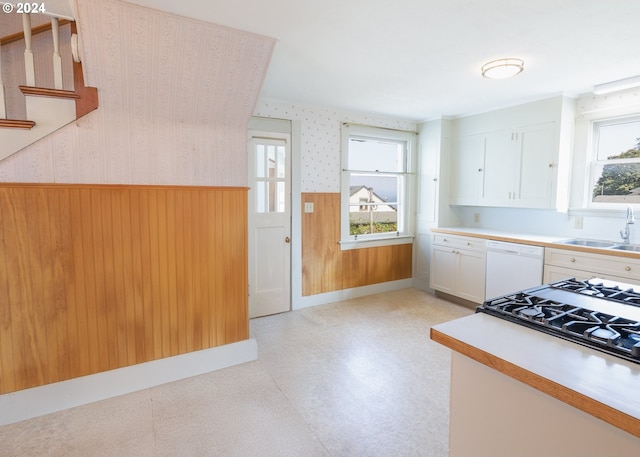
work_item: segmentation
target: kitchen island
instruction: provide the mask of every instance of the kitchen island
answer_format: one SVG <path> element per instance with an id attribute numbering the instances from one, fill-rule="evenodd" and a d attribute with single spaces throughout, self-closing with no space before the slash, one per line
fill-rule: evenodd
<path id="1" fill-rule="evenodd" d="M 485 314 L 476 314 L 435 326 L 431 330 L 431 339 L 452 349 L 450 441 L 450 457 L 474 456 L 479 457 L 601 456 L 640 455 L 640 365 L 614 356 Z"/>

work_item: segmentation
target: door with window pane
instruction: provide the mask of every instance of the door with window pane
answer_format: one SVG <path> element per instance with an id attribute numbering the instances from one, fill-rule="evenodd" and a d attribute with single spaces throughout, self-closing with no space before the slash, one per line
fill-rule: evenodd
<path id="1" fill-rule="evenodd" d="M 288 135 L 262 132 L 249 132 L 249 170 L 250 174 L 249 209 L 250 226 L 249 231 L 249 314 L 251 318 L 282 312 L 290 310 L 290 259 L 291 255 L 290 230 L 291 211 L 290 204 L 290 159 Z"/>

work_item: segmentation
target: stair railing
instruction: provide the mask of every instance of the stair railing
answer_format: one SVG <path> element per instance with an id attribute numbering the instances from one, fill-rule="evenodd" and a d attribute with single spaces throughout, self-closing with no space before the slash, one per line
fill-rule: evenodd
<path id="1" fill-rule="evenodd" d="M 0 47 L 16 41 L 24 40 L 25 84 L 18 87 L 24 97 L 7 97 L 4 84 L 0 75 L 0 161 L 32 143 L 98 108 L 97 88 L 85 87 L 82 66 L 77 51 L 77 31 L 73 16 L 46 12 L 51 18 L 51 22 L 32 27 L 30 14 L 22 13 L 22 32 L 0 38 Z M 36 47 L 32 47 L 32 36 L 50 29 L 53 42 L 52 65 L 52 79 L 36 75 L 34 60 L 34 51 L 37 55 L 41 50 L 38 41 L 34 41 Z M 73 90 L 65 90 L 63 82 L 63 63 L 60 44 L 60 26 L 70 24 L 71 42 L 71 66 Z M 12 119 L 12 103 L 19 103 L 23 100 L 25 105 L 26 119 Z M 20 50 L 15 49 L 19 56 Z M 6 6 L 6 2 L 0 2 Z"/>
<path id="2" fill-rule="evenodd" d="M 5 94 L 4 85 L 1 76 L 2 61 L 1 54 L 1 46 L 10 43 L 24 39 L 24 46 L 25 87 L 37 87 L 34 60 L 34 50 L 32 44 L 32 36 L 47 31 L 51 29 L 53 44 L 53 53 L 52 57 L 53 73 L 53 85 L 52 89 L 63 90 L 63 77 L 62 56 L 60 52 L 60 26 L 71 22 L 65 18 L 61 19 L 56 16 L 50 16 L 52 21 L 32 28 L 31 15 L 26 13 L 20 13 L 22 16 L 22 25 L 23 31 L 2 38 L 0 45 L 0 119 L 7 119 L 7 102 Z"/>

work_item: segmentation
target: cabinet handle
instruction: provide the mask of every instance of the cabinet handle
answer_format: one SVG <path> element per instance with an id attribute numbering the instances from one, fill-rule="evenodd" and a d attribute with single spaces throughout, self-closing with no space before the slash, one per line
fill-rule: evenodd
<path id="1" fill-rule="evenodd" d="M 625 269 L 625 271 L 630 271 L 631 269 L 631 267 L 630 266 L 626 266 Z"/>
<path id="2" fill-rule="evenodd" d="M 482 172 L 482 168 L 480 168 L 479 167 L 478 172 Z"/>
<path id="3" fill-rule="evenodd" d="M 575 258 L 571 258 L 570 261 L 570 262 L 574 263 L 576 261 Z"/>
<path id="4" fill-rule="evenodd" d="M 553 166 L 553 163 L 551 163 L 547 166 L 550 168 L 553 168 L 554 164 Z"/>

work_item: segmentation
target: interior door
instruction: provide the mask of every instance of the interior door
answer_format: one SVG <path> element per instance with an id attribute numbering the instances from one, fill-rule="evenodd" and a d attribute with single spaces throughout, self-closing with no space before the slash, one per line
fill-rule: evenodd
<path id="1" fill-rule="evenodd" d="M 290 147 L 290 135 L 283 133 L 273 133 L 249 130 L 248 157 L 250 187 L 249 194 L 249 317 L 253 318 L 291 310 L 291 211 L 290 172 L 291 168 Z"/>

